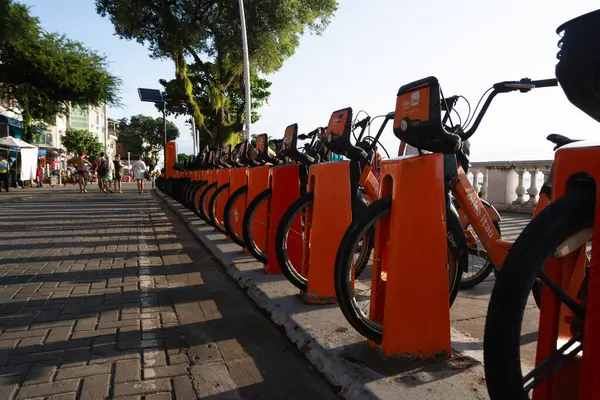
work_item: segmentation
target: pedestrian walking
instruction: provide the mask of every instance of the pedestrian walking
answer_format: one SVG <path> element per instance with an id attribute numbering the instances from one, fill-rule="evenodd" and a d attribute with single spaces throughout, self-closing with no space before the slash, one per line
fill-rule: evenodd
<path id="1" fill-rule="evenodd" d="M 87 156 L 85 152 L 81 152 L 80 156 L 75 159 L 75 164 L 77 171 L 80 190 L 80 193 L 87 193 L 86 186 L 87 188 L 87 182 L 86 178 L 88 174 L 88 167 L 92 165 L 86 158 Z"/>
<path id="2" fill-rule="evenodd" d="M 113 183 L 114 191 L 119 193 L 123 193 L 122 186 L 122 182 L 124 165 L 121 163 L 121 159 L 119 154 L 116 154 L 115 158 L 113 162 L 114 166 L 114 170 Z"/>
<path id="3" fill-rule="evenodd" d="M 115 168 L 114 164 L 109 154 L 106 154 L 101 164 L 101 168 L 103 169 L 102 179 L 103 191 L 106 193 L 113 193 L 113 190 L 111 189 L 111 185 Z"/>
<path id="4" fill-rule="evenodd" d="M 147 166 L 143 160 L 139 159 L 133 163 L 132 168 L 135 179 L 137 183 L 138 193 L 143 193 L 144 187 L 145 175 L 147 171 Z"/>
<path id="5" fill-rule="evenodd" d="M 105 160 L 105 153 L 101 152 L 99 157 L 96 160 L 94 165 L 96 173 L 99 190 L 104 193 L 104 186 L 103 179 L 102 179 L 106 172 L 105 168 L 103 164 Z"/>
<path id="6" fill-rule="evenodd" d="M 9 164 L 5 156 L 0 155 L 0 182 L 4 184 L 4 189 L 5 187 L 6 192 L 9 192 L 10 185 L 10 181 Z M 0 193 L 1 191 L 1 186 L 0 188 Z"/>

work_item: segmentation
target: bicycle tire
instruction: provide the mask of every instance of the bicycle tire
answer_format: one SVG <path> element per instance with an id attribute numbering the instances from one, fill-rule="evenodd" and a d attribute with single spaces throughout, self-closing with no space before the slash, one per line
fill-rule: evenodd
<path id="1" fill-rule="evenodd" d="M 472 288 L 476 286 L 485 280 L 496 268 L 496 267 L 492 262 L 488 260 L 480 270 L 478 273 L 470 277 L 465 277 L 464 271 L 461 281 L 460 289 L 467 289 Z M 500 227 L 498 221 L 493 220 L 493 224 L 499 234 L 501 234 Z"/>
<path id="2" fill-rule="evenodd" d="M 217 182 L 213 182 L 205 187 L 202 192 L 199 199 L 199 203 L 198 207 L 201 219 L 208 223 L 210 222 L 208 216 L 207 211 L 207 207 L 205 207 L 206 200 L 210 191 L 217 186 Z"/>
<path id="3" fill-rule="evenodd" d="M 242 225 L 242 230 L 245 246 L 250 254 L 256 258 L 260 262 L 264 264 L 268 264 L 268 258 L 266 252 L 259 248 L 254 240 L 252 232 L 252 223 L 254 215 L 258 208 L 264 201 L 268 201 L 271 195 L 271 189 L 269 188 L 259 193 L 247 206 Z"/>
<path id="4" fill-rule="evenodd" d="M 554 250 L 568 238 L 581 231 L 592 227 L 594 219 L 595 197 L 593 191 L 581 190 L 573 190 L 550 204 L 530 221 L 514 243 L 502 268 L 497 275 L 497 279 L 491 296 L 486 319 L 484 338 L 484 366 L 488 390 L 491 400 L 508 399 L 529 399 L 523 388 L 524 380 L 521 367 L 520 349 L 521 327 L 529 294 L 534 283 L 546 260 L 554 254 Z"/>
<path id="5" fill-rule="evenodd" d="M 293 222 L 300 213 L 314 201 L 314 192 L 309 192 L 299 198 L 291 204 L 282 216 L 276 232 L 275 241 L 275 252 L 278 262 L 283 274 L 288 280 L 292 284 L 303 292 L 307 292 L 308 281 L 307 277 L 304 277 L 293 264 L 290 259 L 287 252 L 287 239 Z M 356 276 L 360 276 L 368 264 L 369 258 L 372 248 L 372 235 L 366 234 L 363 240 L 363 245 L 360 256 L 356 263 Z"/>
<path id="6" fill-rule="evenodd" d="M 199 206 L 199 202 L 196 202 L 196 197 L 199 191 L 205 186 L 207 182 L 205 181 L 199 181 L 194 187 L 191 192 L 190 194 L 190 198 L 191 210 L 193 212 L 200 218 Z"/>
<path id="7" fill-rule="evenodd" d="M 244 185 L 233 192 L 229 197 L 225 205 L 224 212 L 224 227 L 226 231 L 227 236 L 232 239 L 232 241 L 242 247 L 245 247 L 245 243 L 243 238 L 235 232 L 232 222 L 232 218 L 231 214 L 234 206 L 239 197 L 246 194 L 248 189 L 248 185 Z"/>
<path id="8" fill-rule="evenodd" d="M 377 200 L 368 207 L 361 217 L 352 223 L 342 238 L 337 252 L 334 276 L 334 281 L 337 301 L 343 314 L 347 320 L 360 334 L 378 344 L 382 342 L 383 326 L 371 320 L 360 311 L 350 290 L 351 286 L 346 282 L 353 264 L 349 257 L 352 251 L 348 249 L 354 247 L 367 230 L 378 220 L 389 214 L 393 200 L 388 196 Z M 455 263 L 453 270 L 452 283 L 449 288 L 449 301 L 451 307 L 458 292 L 463 269 L 460 256 L 454 255 L 449 244 L 448 249 L 449 258 Z M 453 213 L 447 213 L 447 230 L 454 235 L 464 235 L 458 216 Z"/>
<path id="9" fill-rule="evenodd" d="M 209 200 L 207 208 L 208 212 L 208 216 L 211 224 L 213 226 L 221 233 L 226 234 L 226 231 L 223 224 L 218 220 L 216 213 L 216 202 L 218 198 L 225 190 L 229 188 L 230 184 L 229 182 L 222 185 L 215 190 Z"/>

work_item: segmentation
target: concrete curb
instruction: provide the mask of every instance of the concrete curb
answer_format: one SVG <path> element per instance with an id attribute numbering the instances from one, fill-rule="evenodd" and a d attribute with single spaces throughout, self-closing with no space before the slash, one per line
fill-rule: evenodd
<path id="1" fill-rule="evenodd" d="M 234 257 L 227 252 L 222 251 L 214 242 L 215 229 L 201 221 L 192 213 L 180 204 L 156 189 L 155 196 L 161 199 L 179 218 L 205 247 L 212 253 L 216 260 L 224 266 L 227 272 L 259 307 L 267 312 L 274 323 L 283 328 L 287 336 L 307 358 L 316 369 L 326 377 L 330 384 L 339 389 L 339 394 L 342 398 L 350 400 L 380 399 L 382 391 L 365 382 L 357 377 L 364 375 L 364 372 L 356 371 L 356 366 L 347 362 L 332 354 L 332 350 L 321 345 L 315 336 L 294 319 L 288 310 L 265 292 L 249 271 L 243 269 L 244 265 L 257 264 L 256 260 L 251 256 Z M 483 358 L 479 342 L 453 329 L 452 334 L 454 340 L 455 335 L 459 337 L 462 349 L 453 345 L 454 350 L 458 353 L 464 353 L 465 358 L 469 358 L 474 365 L 479 364 Z M 391 391 L 397 399 L 413 399 L 414 394 L 405 396 L 398 393 L 396 389 Z M 388 387 L 383 392 L 389 392 L 394 388 Z M 238 249 L 238 245 L 230 244 Z"/>

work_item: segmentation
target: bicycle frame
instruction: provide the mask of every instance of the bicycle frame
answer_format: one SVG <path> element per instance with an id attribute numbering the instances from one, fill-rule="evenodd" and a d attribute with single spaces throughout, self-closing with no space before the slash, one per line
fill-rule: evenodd
<path id="1" fill-rule="evenodd" d="M 450 187 L 451 192 L 456 199 L 460 206 L 460 210 L 464 213 L 465 219 L 470 223 L 482 244 L 490 261 L 499 269 L 501 268 L 513 243 L 503 240 L 498 232 L 494 227 L 492 218 L 486 210 L 482 202 L 469 181 L 462 167 L 458 166 L 458 174 L 451 180 Z M 541 193 L 533 215 L 537 215 L 549 202 L 549 198 L 545 193 Z"/>

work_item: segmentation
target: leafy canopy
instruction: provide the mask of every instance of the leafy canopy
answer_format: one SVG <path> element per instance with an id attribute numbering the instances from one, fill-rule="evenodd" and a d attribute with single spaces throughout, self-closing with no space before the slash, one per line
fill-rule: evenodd
<path id="1" fill-rule="evenodd" d="M 110 18 L 118 35 L 125 39 L 137 41 L 148 46 L 152 56 L 158 58 L 171 58 L 175 64 L 175 80 L 167 83 L 167 92 L 177 92 L 178 99 L 172 101 L 172 111 L 184 102 L 186 114 L 191 115 L 205 141 L 209 136 L 212 143 L 222 143 L 234 133 L 241 131 L 243 118 L 244 103 L 242 74 L 243 68 L 239 7 L 237 1 L 209 0 L 96 0 L 97 12 Z M 337 0 L 245 0 L 245 8 L 251 72 L 255 78 L 260 74 L 267 74 L 277 71 L 288 57 L 293 55 L 299 43 L 300 36 L 307 31 L 319 34 L 326 28 L 338 6 Z M 267 81 L 257 82 L 259 91 L 252 94 L 257 107 L 263 104 L 269 96 Z"/>
<path id="2" fill-rule="evenodd" d="M 103 149 L 102 145 L 98 140 L 96 135 L 88 130 L 68 130 L 62 138 L 62 142 L 64 146 L 69 153 L 78 155 L 82 152 L 86 152 L 88 159 L 93 160 L 99 156 Z"/>
<path id="3" fill-rule="evenodd" d="M 133 154 L 139 155 L 145 162 L 153 167 L 157 164 L 159 153 L 164 149 L 164 132 L 163 121 L 161 117 L 156 118 L 142 115 L 136 115 L 129 118 L 124 118 L 119 121 L 118 141 L 123 143 L 126 149 Z M 176 140 L 179 136 L 179 131 L 177 127 L 174 123 L 167 121 L 167 141 Z"/>
<path id="4" fill-rule="evenodd" d="M 0 100 L 14 99 L 14 109 L 21 114 L 26 128 L 26 140 L 31 139 L 32 133 L 29 128 L 35 120 L 52 124 L 57 114 L 66 114 L 69 104 L 84 106 L 96 106 L 106 103 L 119 106 L 119 94 L 120 80 L 108 72 L 108 63 L 105 56 L 87 48 L 83 44 L 56 33 L 46 33 L 41 29 L 38 19 L 30 15 L 28 7 L 10 0 L 0 0 Z"/>

